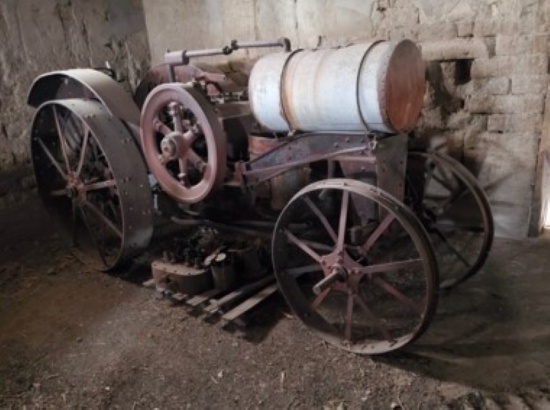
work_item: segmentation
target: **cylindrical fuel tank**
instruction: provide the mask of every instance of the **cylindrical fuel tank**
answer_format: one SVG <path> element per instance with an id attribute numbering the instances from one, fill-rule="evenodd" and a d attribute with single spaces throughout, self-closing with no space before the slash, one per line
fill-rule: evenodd
<path id="1" fill-rule="evenodd" d="M 309 50 L 298 50 L 288 53 L 276 53 L 262 57 L 253 67 L 249 81 L 249 96 L 252 110 L 258 122 L 272 131 L 283 132 L 292 130 L 309 131 L 362 131 L 367 130 L 391 133 L 407 131 L 415 127 L 421 111 L 425 86 L 425 72 L 420 50 L 411 40 L 396 41 L 380 41 L 337 48 Z"/>

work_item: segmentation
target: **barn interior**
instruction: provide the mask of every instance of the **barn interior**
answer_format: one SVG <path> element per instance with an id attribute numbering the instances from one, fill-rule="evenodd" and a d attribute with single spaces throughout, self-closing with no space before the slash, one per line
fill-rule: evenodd
<path id="1" fill-rule="evenodd" d="M 546 296 L 550 215 L 550 148 L 548 95 L 550 4 L 549 0 L 347 0 L 328 2 L 309 0 L 167 0 L 160 2 L 149 0 L 7 0 L 0 3 L 0 406 L 7 408 L 36 407 L 165 408 L 343 408 L 550 409 L 550 305 Z M 251 73 L 268 56 L 291 49 L 301 56 L 328 49 L 344 53 L 356 44 L 368 44 L 360 58 L 361 67 L 371 51 L 389 44 L 408 53 L 399 74 L 413 80 L 416 50 L 422 62 L 421 112 L 410 129 L 396 126 L 392 136 L 365 140 L 340 128 L 311 129 L 317 142 L 326 137 L 332 150 L 322 158 L 331 164 L 332 152 L 350 146 L 340 157 L 343 162 L 357 146 L 368 157 L 361 172 L 353 174 L 345 166 L 305 167 L 298 152 L 283 159 L 297 164 L 293 171 L 281 174 L 268 155 L 280 148 L 258 136 L 243 155 L 233 144 L 227 152 L 236 172 L 211 179 L 230 190 L 219 199 L 223 206 L 202 208 L 203 193 L 168 188 L 174 179 L 188 189 L 194 176 L 163 177 L 151 164 L 179 138 L 177 128 L 166 133 L 166 144 L 148 149 L 142 141 L 162 113 L 154 111 L 159 83 L 201 81 L 183 91 L 192 96 L 202 85 L 208 104 L 198 104 L 208 123 L 220 123 L 227 135 L 237 133 L 233 119 L 255 97 Z M 394 214 L 403 231 L 384 231 L 381 263 L 409 263 L 401 241 L 404 234 L 418 250 L 423 272 L 421 289 L 405 296 L 386 282 L 377 283 L 403 305 L 422 305 L 416 329 L 363 344 L 355 340 L 359 319 L 347 319 L 364 305 L 344 300 L 342 333 L 334 340 L 305 315 L 293 288 L 276 272 L 299 268 L 286 262 L 311 251 L 310 236 L 287 233 L 304 220 L 304 209 L 292 209 L 292 196 L 311 183 L 321 202 L 329 190 L 342 191 L 341 201 L 374 201 L 381 224 Z M 71 224 L 71 208 L 50 200 L 54 190 L 77 200 L 86 194 L 75 181 L 70 188 L 51 188 L 59 176 L 42 145 L 52 144 L 58 113 L 77 113 L 105 153 L 120 192 L 133 198 L 121 210 L 124 241 L 114 258 L 100 253 L 100 269 L 67 248 L 58 217 Z M 472 201 L 457 201 L 460 218 L 481 226 L 468 244 L 476 248 L 470 255 L 442 241 L 425 212 L 425 201 L 417 204 L 406 187 L 416 184 L 415 174 L 427 186 L 427 173 L 442 164 L 466 190 Z M 282 187 L 299 180 L 297 189 L 286 190 L 272 183 L 270 196 L 260 187 L 255 195 L 266 205 L 239 213 L 239 161 L 248 163 L 243 175 L 252 181 L 266 162 Z M 353 276 L 346 262 L 361 272 L 375 263 L 376 255 L 349 261 L 350 249 L 343 262 L 331 259 L 319 282 L 307 285 L 313 295 L 347 286 Z M 78 68 L 92 69 L 116 84 L 116 94 L 79 88 L 78 78 L 61 71 Z M 379 224 L 340 234 L 339 223 L 346 226 L 347 208 L 327 223 L 328 236 L 361 243 L 376 234 Z M 323 185 L 323 171 L 341 179 L 359 175 L 396 197 L 397 201 L 348 182 Z M 206 256 L 185 251 L 196 234 L 219 237 Z M 224 262 L 242 257 L 246 280 L 238 288 Z M 205 169 L 226 161 L 208 145 Z M 338 94 L 322 94 L 320 98 L 339 112 Z M 345 80 L 351 64 L 342 63 L 332 77 Z M 289 124 L 288 149 L 301 135 Z M 186 55 L 197 65 L 196 71 L 184 71 Z M 315 215 L 326 211 L 318 203 L 309 207 Z M 459 277 L 448 277 L 459 258 Z M 54 71 L 52 83 L 36 79 Z M 178 195 L 194 205 L 173 204 Z M 92 233 L 84 250 L 97 244 Z M 261 121 L 261 102 L 252 114 Z M 165 89 L 183 98 L 179 88 Z M 176 59 L 172 72 L 165 66 Z M 383 318 L 380 333 L 388 331 Z M 455 202 L 452 191 L 445 203 Z M 241 221 L 237 231 L 230 222 Z"/>

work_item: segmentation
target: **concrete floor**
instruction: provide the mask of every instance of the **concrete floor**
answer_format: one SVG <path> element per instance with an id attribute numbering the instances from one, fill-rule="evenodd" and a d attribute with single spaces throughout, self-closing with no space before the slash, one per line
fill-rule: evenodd
<path id="1" fill-rule="evenodd" d="M 442 294 L 437 315 L 428 332 L 411 347 L 391 355 L 369 358 L 355 356 L 325 345 L 304 329 L 300 322 L 290 318 L 281 300 L 269 324 L 251 330 L 251 336 L 243 339 L 197 319 L 190 318 L 181 310 L 154 299 L 152 293 L 128 279 L 90 272 L 64 251 L 40 205 L 32 200 L 24 206 L 0 212 L 0 407 L 19 408 L 24 405 L 53 408 L 78 406 L 132 408 L 177 407 L 206 408 L 390 408 L 392 404 L 401 403 L 401 408 L 492 409 L 550 409 L 550 299 L 549 295 L 550 234 L 537 239 L 515 240 L 497 239 L 487 264 L 478 275 L 453 292 Z"/>

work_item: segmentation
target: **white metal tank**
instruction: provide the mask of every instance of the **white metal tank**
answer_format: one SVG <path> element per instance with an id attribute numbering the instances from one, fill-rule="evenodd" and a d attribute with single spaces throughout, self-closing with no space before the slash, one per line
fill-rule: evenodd
<path id="1" fill-rule="evenodd" d="M 258 122 L 268 129 L 279 132 L 294 130 L 307 131 L 363 131 L 368 130 L 389 133 L 403 132 L 414 128 L 420 115 L 425 87 L 425 71 L 420 50 L 411 40 L 396 41 L 380 41 L 337 48 L 306 50 L 266 55 L 257 61 L 252 70 L 249 81 L 249 96 L 252 110 Z"/>

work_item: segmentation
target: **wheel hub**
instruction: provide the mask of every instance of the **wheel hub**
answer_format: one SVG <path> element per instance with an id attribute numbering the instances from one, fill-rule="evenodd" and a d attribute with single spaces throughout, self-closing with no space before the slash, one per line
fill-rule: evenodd
<path id="1" fill-rule="evenodd" d="M 87 191 L 84 183 L 81 179 L 73 175 L 69 175 L 69 179 L 66 187 L 66 191 L 67 197 L 72 200 L 76 200 L 80 203 L 86 202 L 87 198 Z"/>
<path id="2" fill-rule="evenodd" d="M 186 150 L 185 144 L 183 136 L 180 132 L 174 131 L 164 137 L 161 142 L 161 146 L 162 158 L 166 161 L 174 160 L 178 158 L 182 153 L 183 155 Z"/>
<path id="3" fill-rule="evenodd" d="M 327 282 L 317 290 L 321 291 L 325 288 L 331 286 L 337 289 L 354 292 L 357 291 L 359 282 L 361 278 L 360 270 L 361 265 L 351 258 L 348 253 L 344 251 L 334 252 L 321 258 L 321 263 Z"/>

